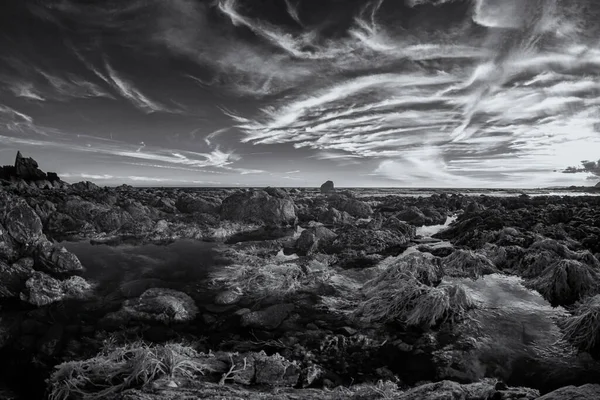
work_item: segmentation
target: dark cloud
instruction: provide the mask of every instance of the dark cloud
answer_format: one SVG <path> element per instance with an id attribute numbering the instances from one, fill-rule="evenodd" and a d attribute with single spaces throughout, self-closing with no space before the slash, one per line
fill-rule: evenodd
<path id="1" fill-rule="evenodd" d="M 561 172 L 569 174 L 576 173 L 589 173 L 596 177 L 600 177 L 600 160 L 596 161 L 586 161 L 581 161 L 581 167 L 576 167 L 570 166 Z"/>

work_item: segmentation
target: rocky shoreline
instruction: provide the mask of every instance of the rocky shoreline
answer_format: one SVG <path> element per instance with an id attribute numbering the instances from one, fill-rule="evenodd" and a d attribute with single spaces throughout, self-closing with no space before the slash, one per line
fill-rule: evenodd
<path id="1" fill-rule="evenodd" d="M 0 356 L 6 361 L 2 373 L 0 398 L 92 399 L 97 398 L 141 399 L 209 398 L 432 399 L 517 399 L 564 400 L 576 398 L 600 398 L 600 222 L 600 196 L 530 196 L 498 197 L 439 193 L 420 197 L 401 197 L 387 194 L 363 196 L 337 189 L 329 181 L 318 190 L 272 188 L 245 190 L 227 189 L 101 188 L 88 181 L 71 185 L 39 170 L 36 162 L 18 155 L 15 167 L 2 169 L 0 193 Z M 97 281 L 86 276 L 86 266 L 67 248 L 69 242 L 90 242 L 110 246 L 166 245 L 184 240 L 213 243 L 214 266 L 200 282 L 167 282 L 162 278 L 146 278 L 121 284 L 114 292 L 100 295 Z M 25 373 L 33 384 L 21 394 L 10 382 Z M 431 238 L 422 227 L 439 227 Z M 491 294 L 516 297 L 494 299 Z"/>

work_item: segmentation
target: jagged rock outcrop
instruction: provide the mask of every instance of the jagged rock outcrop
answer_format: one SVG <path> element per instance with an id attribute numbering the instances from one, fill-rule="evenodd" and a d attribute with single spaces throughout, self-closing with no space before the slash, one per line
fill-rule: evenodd
<path id="1" fill-rule="evenodd" d="M 220 213 L 221 218 L 225 220 L 265 225 L 270 226 L 279 226 L 294 225 L 297 220 L 293 201 L 286 192 L 280 189 L 267 189 L 265 190 L 255 190 L 244 192 L 239 192 L 232 195 L 223 200 Z"/>
<path id="2" fill-rule="evenodd" d="M 38 163 L 32 158 L 27 158 L 23 157 L 19 150 L 16 155 L 15 166 L 15 172 L 17 177 L 28 181 L 43 180 L 47 179 L 47 175 L 42 171 L 38 167 Z"/>
<path id="3" fill-rule="evenodd" d="M 320 189 L 321 193 L 328 193 L 335 192 L 335 189 L 333 181 L 329 180 L 327 181 L 321 185 Z"/>
<path id="4" fill-rule="evenodd" d="M 53 172 L 46 173 L 40 169 L 38 163 L 32 158 L 25 158 L 19 151 L 16 156 L 14 165 L 0 167 L 0 179 L 9 183 L 15 184 L 19 188 L 23 190 L 31 189 L 51 189 L 64 187 L 65 183 L 61 181 L 58 175 Z"/>
<path id="5" fill-rule="evenodd" d="M 67 298 L 80 296 L 91 287 L 83 278 L 70 275 L 84 269 L 75 255 L 49 241 L 43 233 L 43 226 L 39 217 L 24 199 L 12 196 L 4 192 L 0 192 L 0 236 L 3 240 L 0 245 L 0 297 L 7 298 L 17 298 L 37 306 L 42 306 Z"/>

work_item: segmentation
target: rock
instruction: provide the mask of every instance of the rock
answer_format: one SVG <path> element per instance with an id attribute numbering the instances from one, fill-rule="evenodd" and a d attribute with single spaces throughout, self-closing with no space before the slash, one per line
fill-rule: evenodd
<path id="1" fill-rule="evenodd" d="M 313 254 L 317 250 L 318 244 L 318 240 L 314 232 L 310 230 L 304 230 L 296 242 L 296 250 L 297 254 L 301 256 L 305 256 Z"/>
<path id="2" fill-rule="evenodd" d="M 372 208 L 366 203 L 353 197 L 347 193 L 340 193 L 336 194 L 330 195 L 328 199 L 330 206 L 340 211 L 346 212 L 352 216 L 358 218 L 366 218 L 370 217 L 373 213 Z"/>
<path id="3" fill-rule="evenodd" d="M 254 190 L 246 192 L 240 192 L 232 195 L 223 200 L 220 214 L 222 219 L 240 222 L 251 223 L 273 226 L 277 226 L 294 225 L 297 220 L 294 203 L 288 195 L 280 193 L 275 196 L 264 190 Z M 270 193 L 276 193 L 274 190 Z"/>
<path id="4" fill-rule="evenodd" d="M 94 217 L 94 222 L 100 231 L 110 233 L 118 230 L 125 225 L 129 223 L 133 223 L 134 221 L 131 215 L 127 212 L 121 209 L 117 208 L 113 208 L 100 214 L 95 218 Z"/>
<path id="5" fill-rule="evenodd" d="M 242 294 L 236 291 L 232 290 L 228 290 L 220 293 L 215 297 L 214 302 L 217 305 L 230 305 L 238 303 L 241 299 L 242 298 Z"/>
<path id="6" fill-rule="evenodd" d="M 212 325 L 217 322 L 217 318 L 214 316 L 210 314 L 206 313 L 203 313 L 201 317 L 204 324 L 209 326 Z"/>
<path id="7" fill-rule="evenodd" d="M 23 259 L 11 265 L 8 265 L 0 261 L 0 298 L 18 298 L 21 291 L 25 286 L 25 282 L 34 274 L 33 264 L 33 260 L 29 259 Z"/>
<path id="8" fill-rule="evenodd" d="M 38 344 L 38 348 L 41 353 L 45 355 L 50 357 L 56 355 L 60 350 L 62 343 L 63 339 L 64 329 L 61 324 L 53 324 L 50 328 L 40 340 Z"/>
<path id="9" fill-rule="evenodd" d="M 352 254 L 361 255 L 375 255 L 380 256 L 391 255 L 395 255 L 407 248 L 411 238 L 397 232 L 381 229 L 371 229 L 354 227 L 348 226 L 339 231 L 337 237 L 325 245 L 323 249 L 326 253 L 333 254 L 346 254 L 353 258 Z M 364 266 L 370 266 L 365 264 Z"/>
<path id="10" fill-rule="evenodd" d="M 583 400 L 600 399 L 600 385 L 596 384 L 587 384 L 578 387 L 572 386 L 563 387 L 538 398 L 537 400 Z"/>
<path id="11" fill-rule="evenodd" d="M 68 298 L 83 298 L 91 288 L 90 284 L 82 278 L 77 276 L 71 277 L 63 281 L 59 280 L 39 271 L 35 271 L 30 278 L 26 281 L 25 288 L 20 295 L 21 300 L 39 307 L 47 305 Z"/>
<path id="12" fill-rule="evenodd" d="M 354 223 L 354 219 L 349 213 L 345 211 L 341 212 L 335 208 L 331 207 L 330 208 L 320 213 L 318 217 L 318 221 L 326 225 L 331 226 L 349 225 Z"/>
<path id="13" fill-rule="evenodd" d="M 334 240 L 337 235 L 326 227 L 317 225 L 303 231 L 296 242 L 296 253 L 301 256 L 310 255 L 317 251 L 320 246 L 324 246 Z"/>
<path id="14" fill-rule="evenodd" d="M 0 193 L 0 221 L 6 229 L 7 232 L 16 243 L 27 246 L 37 243 L 43 236 L 42 230 L 43 226 L 39 217 L 31 207 L 22 199 L 10 198 L 7 194 Z"/>
<path id="15" fill-rule="evenodd" d="M 0 260 L 9 261 L 14 260 L 18 256 L 18 252 L 15 248 L 15 244 L 12 238 L 9 234 L 7 229 L 0 223 Z"/>
<path id="16" fill-rule="evenodd" d="M 51 274 L 71 274 L 75 272 L 82 271 L 83 267 L 76 255 L 68 251 L 63 247 L 54 246 L 52 243 L 46 241 L 37 246 L 35 262 L 38 269 L 42 269 Z"/>
<path id="17" fill-rule="evenodd" d="M 423 226 L 429 224 L 432 222 L 420 209 L 415 206 L 411 206 L 402 211 L 395 215 L 395 217 L 402 221 L 404 221 L 412 225 L 417 226 Z"/>
<path id="18" fill-rule="evenodd" d="M 335 190 L 333 181 L 327 180 L 329 181 L 327 181 L 321 185 L 320 189 L 321 193 L 328 193 L 335 192 Z"/>
<path id="19" fill-rule="evenodd" d="M 214 214 L 218 213 L 221 203 L 218 199 L 207 199 L 202 197 L 194 196 L 187 194 L 183 194 L 176 200 L 175 206 L 180 212 L 187 213 L 203 213 Z"/>
<path id="20" fill-rule="evenodd" d="M 189 295 L 172 289 L 160 288 L 151 288 L 146 291 L 138 298 L 125 301 L 120 311 L 107 315 L 108 320 L 119 321 L 125 323 L 131 320 L 138 321 L 158 322 L 167 324 L 174 323 L 188 322 L 196 318 L 198 313 L 198 309 L 194 301 Z"/>
<path id="21" fill-rule="evenodd" d="M 1 349 L 10 343 L 15 337 L 18 332 L 15 328 L 15 324 L 6 317 L 0 316 L 0 349 Z"/>
<path id="22" fill-rule="evenodd" d="M 289 315 L 295 308 L 293 304 L 276 304 L 263 310 L 250 312 L 242 315 L 241 322 L 242 326 L 251 328 L 272 330 L 278 327 Z"/>
<path id="23" fill-rule="evenodd" d="M 480 399 L 483 400 L 494 399 L 495 390 L 492 382 L 485 382 L 462 385 L 456 382 L 446 380 L 439 382 L 426 384 L 418 386 L 394 397 L 395 400 L 468 400 Z M 514 400 L 518 399 L 529 400 L 535 400 L 539 395 L 539 391 L 525 388 L 513 388 L 506 392 L 499 392 L 501 396 L 496 398 L 503 400 Z"/>
<path id="24" fill-rule="evenodd" d="M 47 177 L 45 173 L 38 168 L 38 163 L 32 158 L 27 158 L 23 157 L 19 150 L 16 155 L 15 166 L 15 172 L 17 177 L 24 180 L 29 181 L 45 180 Z"/>
<path id="25" fill-rule="evenodd" d="M 101 190 L 101 188 L 92 182 L 88 181 L 83 181 L 71 185 L 70 188 L 75 191 L 96 191 Z"/>
<path id="26" fill-rule="evenodd" d="M 300 367 L 295 363 L 287 360 L 278 354 L 272 356 L 268 356 L 263 352 L 254 355 L 255 375 L 255 383 L 259 385 L 264 385 L 280 387 L 292 387 L 296 385 L 300 376 Z"/>
<path id="27" fill-rule="evenodd" d="M 57 173 L 53 172 L 47 172 L 47 180 L 52 183 L 60 181 L 60 179 Z"/>

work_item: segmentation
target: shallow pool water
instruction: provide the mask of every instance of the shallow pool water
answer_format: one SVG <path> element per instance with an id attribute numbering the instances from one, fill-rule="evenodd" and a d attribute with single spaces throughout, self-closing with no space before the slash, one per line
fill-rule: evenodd
<path id="1" fill-rule="evenodd" d="M 220 263 L 216 249 L 220 244 L 190 240 L 179 240 L 170 244 L 164 245 L 149 244 L 139 245 L 122 244 L 115 246 L 92 244 L 88 242 L 70 242 L 60 243 L 77 256 L 86 270 L 81 275 L 96 286 L 96 294 L 101 295 L 120 293 L 123 297 L 127 298 L 139 296 L 146 290 L 153 287 L 165 287 L 180 290 L 186 292 L 196 292 L 198 287 L 204 285 L 206 279 L 213 268 Z"/>

